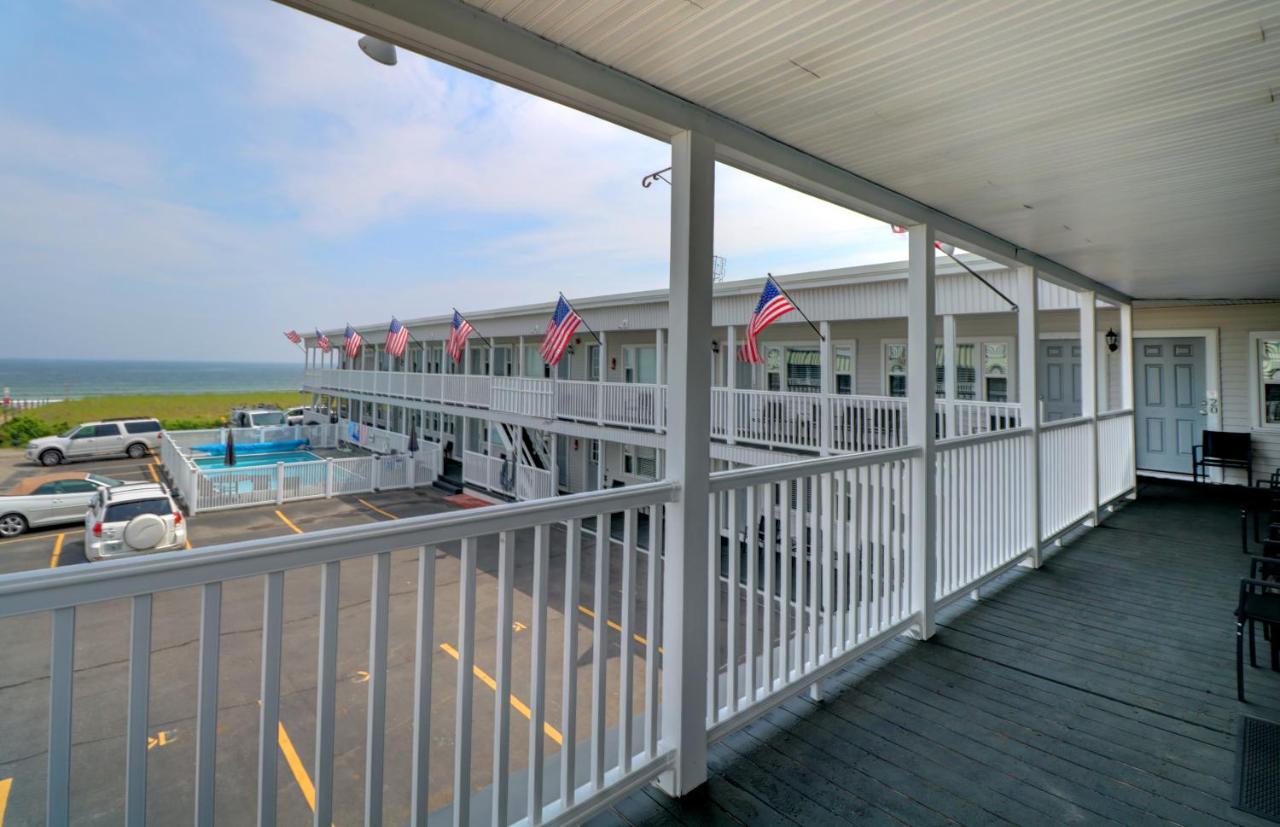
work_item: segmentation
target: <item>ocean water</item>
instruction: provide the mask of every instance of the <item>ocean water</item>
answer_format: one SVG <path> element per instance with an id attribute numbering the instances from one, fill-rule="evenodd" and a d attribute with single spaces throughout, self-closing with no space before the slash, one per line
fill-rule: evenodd
<path id="1" fill-rule="evenodd" d="M 0 385 L 12 399 L 68 399 L 107 395 L 297 390 L 302 383 L 303 369 L 300 358 L 294 363 L 268 363 L 31 359 L 0 359 Z"/>

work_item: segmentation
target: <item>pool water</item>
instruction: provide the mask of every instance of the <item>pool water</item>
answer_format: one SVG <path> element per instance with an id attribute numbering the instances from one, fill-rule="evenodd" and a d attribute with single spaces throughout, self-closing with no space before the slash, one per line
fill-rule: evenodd
<path id="1" fill-rule="evenodd" d="M 223 456 L 209 457 L 195 460 L 196 466 L 206 469 L 238 469 L 265 466 L 273 466 L 279 463 L 289 464 L 313 461 L 318 461 L 320 457 L 308 451 L 291 451 L 282 453 L 260 454 L 246 454 L 237 456 L 236 466 L 225 466 Z"/>

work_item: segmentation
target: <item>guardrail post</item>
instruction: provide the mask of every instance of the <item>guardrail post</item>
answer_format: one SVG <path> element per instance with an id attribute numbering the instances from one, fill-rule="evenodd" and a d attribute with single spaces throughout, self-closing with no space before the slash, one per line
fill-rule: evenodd
<path id="1" fill-rule="evenodd" d="M 1039 568 L 1041 564 L 1040 546 L 1042 541 L 1041 466 L 1040 456 L 1041 428 L 1038 375 L 1039 322 L 1038 311 L 1038 279 L 1034 267 L 1020 267 L 1016 271 L 1018 316 L 1017 320 L 1018 396 L 1020 407 L 1020 418 L 1023 426 L 1031 429 L 1031 443 L 1027 457 L 1027 501 L 1025 505 L 1029 512 L 1031 529 L 1029 566 Z"/>
<path id="2" fill-rule="evenodd" d="M 1091 525 L 1098 526 L 1099 508 L 1099 482 L 1097 372 L 1096 294 L 1092 291 L 1082 291 L 1078 293 L 1080 305 L 1079 320 L 1081 352 L 1081 397 L 1082 415 L 1089 418 L 1089 472 L 1086 477 Z"/>
<path id="3" fill-rule="evenodd" d="M 919 614 L 918 634 L 923 640 L 932 637 L 935 631 L 934 613 L 936 580 L 935 532 L 936 528 L 935 383 L 936 379 L 933 334 L 935 307 L 935 254 L 933 229 L 927 225 L 914 225 L 909 228 L 908 327 L 908 443 L 921 449 L 916 472 L 911 475 L 910 510 L 909 518 L 912 559 L 912 600 Z"/>
<path id="4" fill-rule="evenodd" d="M 334 466 L 332 458 L 326 458 L 326 465 L 325 498 L 333 498 L 334 470 Z"/>
<path id="5" fill-rule="evenodd" d="M 371 455 L 370 488 L 371 491 L 377 491 L 380 484 L 380 476 L 381 464 L 380 457 L 376 455 Z"/>
<path id="6" fill-rule="evenodd" d="M 671 234 L 669 322 L 672 352 L 678 356 L 668 363 L 670 406 L 667 477 L 679 487 L 666 521 L 666 563 L 663 569 L 662 627 L 665 652 L 662 675 L 662 743 L 675 751 L 674 768 L 660 775 L 659 783 L 668 794 L 683 795 L 707 781 L 706 685 L 708 680 L 707 601 L 709 578 L 708 510 L 710 461 L 710 360 L 704 357 L 709 352 L 711 323 L 715 145 L 706 135 L 685 131 L 672 138 Z"/>
<path id="7" fill-rule="evenodd" d="M 276 504 L 282 504 L 284 501 L 285 465 L 281 462 L 276 463 Z"/>

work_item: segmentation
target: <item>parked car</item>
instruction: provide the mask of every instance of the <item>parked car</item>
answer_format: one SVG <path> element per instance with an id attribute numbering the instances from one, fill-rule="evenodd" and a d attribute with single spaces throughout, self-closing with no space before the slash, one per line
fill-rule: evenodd
<path id="1" fill-rule="evenodd" d="M 307 413 L 309 409 L 306 407 L 296 407 L 285 410 L 285 423 L 288 425 L 299 425 L 303 424 Z"/>
<path id="2" fill-rule="evenodd" d="M 257 408 L 237 408 L 232 410 L 229 419 L 230 427 L 265 427 L 282 426 L 286 424 L 286 413 L 278 409 L 261 407 Z"/>
<path id="3" fill-rule="evenodd" d="M 25 454 L 28 459 L 50 467 L 69 460 L 121 456 L 139 459 L 158 449 L 163 432 L 159 421 L 153 418 L 123 418 L 84 423 L 57 436 L 41 437 L 29 442 Z"/>
<path id="4" fill-rule="evenodd" d="M 21 480 L 5 495 L 0 497 L 0 537 L 15 537 L 33 528 L 81 521 L 92 500 L 104 489 L 124 485 L 122 481 L 91 473 L 62 472 L 34 476 Z"/>
<path id="5" fill-rule="evenodd" d="M 182 548 L 186 541 L 186 528 L 183 516 L 165 487 L 154 483 L 138 483 L 105 488 L 94 497 L 84 518 L 86 531 L 85 556 L 91 561 L 163 551 Z"/>

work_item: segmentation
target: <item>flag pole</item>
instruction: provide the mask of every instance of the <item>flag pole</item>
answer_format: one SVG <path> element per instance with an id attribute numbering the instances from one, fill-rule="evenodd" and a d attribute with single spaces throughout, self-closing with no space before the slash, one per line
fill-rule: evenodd
<path id="1" fill-rule="evenodd" d="M 808 317 L 780 283 L 769 272 L 766 276 L 791 303 L 818 336 L 820 340 L 826 340 L 819 329 Z"/>
<path id="2" fill-rule="evenodd" d="M 1001 291 L 963 262 L 956 257 L 954 253 L 939 244 L 937 248 L 965 270 L 972 276 L 980 281 L 988 288 L 994 292 L 1010 305 L 1011 310 L 1015 312 L 1019 309 L 1017 304 Z"/>
<path id="3" fill-rule="evenodd" d="M 560 292 L 559 297 L 564 300 L 579 318 L 581 320 L 582 324 L 593 336 L 599 345 L 603 346 L 603 342 L 598 335 L 585 320 L 582 314 L 578 313 L 575 306 Z"/>
<path id="4" fill-rule="evenodd" d="M 476 334 L 487 343 L 492 351 L 495 347 L 493 342 L 490 338 L 479 332 L 477 328 L 472 324 L 471 326 L 472 332 Z M 465 321 L 470 322 L 464 314 L 462 314 L 454 307 L 454 313 L 461 317 Z"/>

